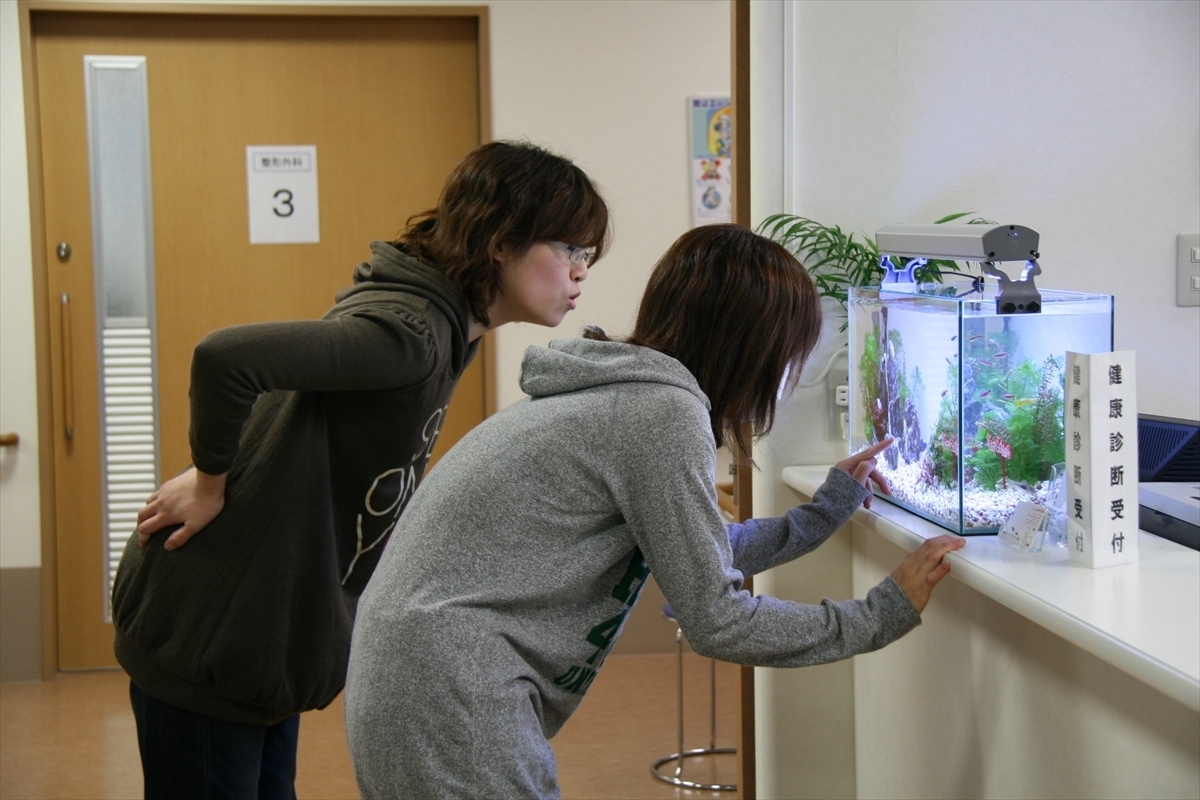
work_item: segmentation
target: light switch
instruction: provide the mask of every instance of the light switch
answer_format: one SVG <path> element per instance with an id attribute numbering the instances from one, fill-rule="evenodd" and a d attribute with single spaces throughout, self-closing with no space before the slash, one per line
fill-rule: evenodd
<path id="1" fill-rule="evenodd" d="M 1200 233 L 1179 233 L 1177 237 L 1177 271 L 1176 302 L 1177 306 L 1200 306 Z"/>

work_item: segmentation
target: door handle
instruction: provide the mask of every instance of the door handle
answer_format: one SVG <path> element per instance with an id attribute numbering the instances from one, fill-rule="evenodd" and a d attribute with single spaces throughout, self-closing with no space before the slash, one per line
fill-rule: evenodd
<path id="1" fill-rule="evenodd" d="M 18 445 L 19 441 L 19 435 L 16 433 L 2 433 L 0 436 L 0 447 L 9 447 Z"/>
<path id="2" fill-rule="evenodd" d="M 62 333 L 63 391 L 64 425 L 64 432 L 67 439 L 73 439 L 74 421 L 73 392 L 73 354 L 70 303 L 70 299 L 68 293 L 63 293 L 60 300 Z"/>

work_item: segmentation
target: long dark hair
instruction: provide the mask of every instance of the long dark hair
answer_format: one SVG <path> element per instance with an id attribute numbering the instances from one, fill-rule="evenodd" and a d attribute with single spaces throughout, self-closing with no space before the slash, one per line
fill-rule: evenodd
<path id="1" fill-rule="evenodd" d="M 500 246 L 507 246 L 519 255 L 538 241 L 560 241 L 573 245 L 595 249 L 597 259 L 604 254 L 610 237 L 608 208 L 587 174 L 567 159 L 529 143 L 498 141 L 480 146 L 465 156 L 449 175 L 436 207 L 410 218 L 395 246 L 445 273 L 453 285 L 465 295 L 474 318 L 485 325 L 491 324 L 487 311 L 499 292 L 500 268 L 495 256 Z"/>
<path id="2" fill-rule="evenodd" d="M 717 445 L 729 444 L 738 460 L 749 463 L 752 442 L 772 429 L 778 396 L 794 387 L 804 363 L 816 344 L 821 328 L 821 307 L 815 284 L 801 263 L 781 245 L 737 225 L 700 226 L 682 235 L 659 260 L 645 289 L 633 333 L 625 341 L 671 355 L 689 369 L 710 401 L 712 429 Z M 594 329 L 585 335 L 595 338 L 608 338 Z"/>

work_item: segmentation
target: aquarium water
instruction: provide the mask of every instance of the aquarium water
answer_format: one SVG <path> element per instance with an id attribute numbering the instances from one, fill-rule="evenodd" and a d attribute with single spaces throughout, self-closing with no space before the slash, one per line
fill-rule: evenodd
<path id="1" fill-rule="evenodd" d="M 852 453 L 891 436 L 896 442 L 881 455 L 879 468 L 891 487 L 891 501 L 959 534 L 994 534 L 1022 500 L 1046 504 L 1054 465 L 1065 461 L 1063 414 L 1065 352 L 1099 353 L 1112 351 L 1113 300 L 1111 296 L 1042 289 L 1041 313 L 997 315 L 996 287 L 963 282 L 952 284 L 904 284 L 851 289 L 848 301 L 850 369 L 850 448 Z"/>

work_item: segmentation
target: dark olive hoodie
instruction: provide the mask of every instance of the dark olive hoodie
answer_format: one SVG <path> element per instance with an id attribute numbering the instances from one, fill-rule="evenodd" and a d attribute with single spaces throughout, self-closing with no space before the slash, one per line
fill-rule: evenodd
<path id="1" fill-rule="evenodd" d="M 208 474 L 228 473 L 223 511 L 182 548 L 169 553 L 162 548 L 171 528 L 155 534 L 144 549 L 132 535 L 119 565 L 112 598 L 116 656 L 136 684 L 151 696 L 182 708 L 235 722 L 269 725 L 297 712 L 327 706 L 344 685 L 355 606 L 400 515 L 422 477 L 453 390 L 477 346 L 468 342 L 469 310 L 465 299 L 438 271 L 381 242 L 373 242 L 371 262 L 356 267 L 353 286 L 339 293 L 336 304 L 321 320 L 245 325 L 215 331 L 197 345 L 192 363 L 190 440 L 194 465 Z"/>

